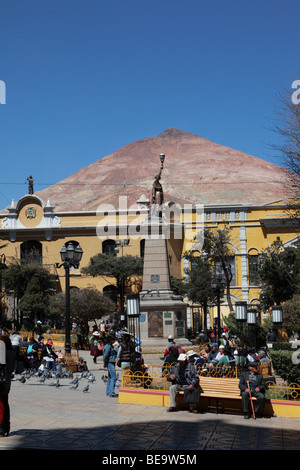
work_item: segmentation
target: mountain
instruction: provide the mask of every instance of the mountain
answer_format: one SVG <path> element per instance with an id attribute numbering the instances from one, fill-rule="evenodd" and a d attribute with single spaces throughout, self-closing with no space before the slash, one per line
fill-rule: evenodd
<path id="1" fill-rule="evenodd" d="M 96 210 L 100 204 L 112 204 L 115 208 L 119 207 L 119 196 L 128 196 L 128 207 L 136 203 L 142 194 L 150 200 L 153 181 L 160 168 L 159 154 L 166 154 L 161 181 L 163 186 L 165 202 L 172 200 L 182 205 L 186 203 L 210 204 L 241 203 L 263 204 L 286 198 L 283 168 L 261 159 L 215 143 L 196 135 L 173 128 L 169 128 L 157 136 L 133 142 L 100 159 L 60 182 L 36 193 L 40 197 L 45 201 L 49 198 L 56 211 L 65 211 Z"/>

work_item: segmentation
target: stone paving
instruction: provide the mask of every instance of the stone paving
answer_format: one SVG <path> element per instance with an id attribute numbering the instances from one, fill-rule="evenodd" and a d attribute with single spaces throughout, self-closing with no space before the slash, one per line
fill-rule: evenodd
<path id="1" fill-rule="evenodd" d="M 18 380 L 19 374 L 13 381 L 10 395 L 11 417 L 11 431 L 9 436 L 0 438 L 0 450 L 92 450 L 116 452 L 140 451 L 155 452 L 195 452 L 203 450 L 300 450 L 300 419 L 275 417 L 246 420 L 241 415 L 205 413 L 195 415 L 185 411 L 168 414 L 165 408 L 124 404 L 118 404 L 118 398 L 106 397 L 104 381 L 100 378 L 107 372 L 103 369 L 102 358 L 98 359 L 98 364 L 94 365 L 88 351 L 79 354 L 85 356 L 89 369 L 96 377 L 96 381 L 90 384 L 88 393 L 82 391 L 87 382 L 86 378 L 81 379 L 77 389 L 71 389 L 70 379 L 61 378 L 59 387 L 52 386 L 54 379 L 48 379 L 42 385 L 37 377 L 32 377 L 23 384 Z"/>

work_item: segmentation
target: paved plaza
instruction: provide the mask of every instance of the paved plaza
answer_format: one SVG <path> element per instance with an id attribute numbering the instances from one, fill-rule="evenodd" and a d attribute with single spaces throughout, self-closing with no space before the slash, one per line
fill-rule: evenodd
<path id="1" fill-rule="evenodd" d="M 241 415 L 227 414 L 203 413 L 196 415 L 183 411 L 169 414 L 165 408 L 124 404 L 118 404 L 118 398 L 105 397 L 105 384 L 101 377 L 106 374 L 100 357 L 97 365 L 93 364 L 89 351 L 79 352 L 87 361 L 90 372 L 95 375 L 96 381 L 89 384 L 88 392 L 82 391 L 87 384 L 87 378 L 82 378 L 77 389 L 72 389 L 69 378 L 59 379 L 60 387 L 53 386 L 54 378 L 47 379 L 45 383 L 40 383 L 38 377 L 32 377 L 22 384 L 18 379 L 19 375 L 13 380 L 10 396 L 11 416 L 11 431 L 9 436 L 0 438 L 0 450 L 71 450 L 110 451 L 112 456 L 132 451 L 143 451 L 150 455 L 163 452 L 175 453 L 186 452 L 191 456 L 202 450 L 300 450 L 300 419 L 275 417 L 246 420 Z"/>

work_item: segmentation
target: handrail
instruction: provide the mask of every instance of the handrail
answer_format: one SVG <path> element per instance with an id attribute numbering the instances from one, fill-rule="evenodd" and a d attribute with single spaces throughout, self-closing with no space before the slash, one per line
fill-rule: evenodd
<path id="1" fill-rule="evenodd" d="M 124 370 L 122 377 L 122 387 L 127 389 L 146 388 L 150 388 L 157 391 L 168 391 L 171 384 L 167 379 L 167 373 L 163 377 L 158 368 L 150 367 L 134 372 L 130 369 Z M 270 380 L 266 379 L 267 390 L 266 394 L 266 398 L 270 399 L 296 401 L 300 401 L 300 384 L 295 383 L 289 384 L 280 383 L 279 385 Z M 209 377 L 226 379 L 227 378 L 238 378 L 243 369 L 236 366 L 226 370 L 226 374 L 224 374 L 224 369 L 220 368 L 208 371 L 199 370 L 200 385 L 201 383 L 201 377 L 205 376 L 204 373 L 207 372 Z"/>

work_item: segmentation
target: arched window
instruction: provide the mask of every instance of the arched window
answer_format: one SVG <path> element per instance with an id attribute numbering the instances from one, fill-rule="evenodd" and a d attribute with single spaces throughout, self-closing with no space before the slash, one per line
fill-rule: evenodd
<path id="1" fill-rule="evenodd" d="M 115 303 L 117 304 L 118 292 L 118 290 L 116 286 L 112 285 L 108 285 L 103 288 L 103 295 L 107 296 L 107 297 Z"/>
<path id="2" fill-rule="evenodd" d="M 140 257 L 143 258 L 144 258 L 145 246 L 145 239 L 142 239 L 140 242 Z"/>
<path id="3" fill-rule="evenodd" d="M 109 239 L 104 241 L 103 240 L 102 247 L 102 253 L 108 255 L 116 256 L 115 248 L 116 244 L 115 245 L 115 240 Z"/>
<path id="4" fill-rule="evenodd" d="M 256 285 L 258 284 L 258 280 L 259 260 L 259 253 L 257 249 L 251 248 L 248 252 L 248 267 L 249 285 Z"/>
<path id="5" fill-rule="evenodd" d="M 42 264 L 42 245 L 39 241 L 33 240 L 30 240 L 23 242 L 20 247 L 20 257 L 22 261 L 26 261 L 28 263 L 33 263 Z"/>

